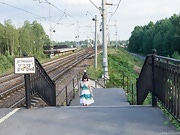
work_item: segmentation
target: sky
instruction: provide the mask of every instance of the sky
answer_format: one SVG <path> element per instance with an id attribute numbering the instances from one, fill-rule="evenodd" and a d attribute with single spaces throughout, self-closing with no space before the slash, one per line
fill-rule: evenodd
<path id="1" fill-rule="evenodd" d="M 0 23 L 4 24 L 4 21 L 10 19 L 13 25 L 17 28 L 22 26 L 26 20 L 30 21 L 31 23 L 35 20 L 42 25 L 47 35 L 49 35 L 50 39 L 57 42 L 70 41 L 77 41 L 81 40 L 94 39 L 95 35 L 95 23 L 92 19 L 97 15 L 98 31 L 98 37 L 101 41 L 102 37 L 101 26 L 102 19 L 101 14 L 102 0 L 4 0 L 0 2 Z M 174 14 L 180 14 L 180 0 L 106 0 L 109 5 L 106 5 L 107 11 L 107 31 L 108 39 L 113 40 L 128 40 L 135 26 L 142 26 L 146 25 L 151 21 L 155 23 L 159 20 L 169 18 Z M 76 38 L 78 34 L 80 38 Z M 55 32 L 52 31 L 55 30 Z"/>

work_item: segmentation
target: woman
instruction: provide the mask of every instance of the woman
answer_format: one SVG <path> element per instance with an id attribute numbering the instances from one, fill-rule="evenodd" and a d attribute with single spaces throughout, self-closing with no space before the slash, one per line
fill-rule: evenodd
<path id="1" fill-rule="evenodd" d="M 82 78 L 82 81 L 80 83 L 80 88 L 79 92 L 80 98 L 80 104 L 83 104 L 83 106 L 87 106 L 93 103 L 94 103 L 93 95 L 91 87 L 89 83 L 87 74 L 84 74 Z"/>

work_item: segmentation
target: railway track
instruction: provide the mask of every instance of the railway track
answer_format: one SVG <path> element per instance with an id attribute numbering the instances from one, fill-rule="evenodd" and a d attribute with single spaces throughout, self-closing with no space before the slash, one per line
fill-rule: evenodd
<path id="1" fill-rule="evenodd" d="M 3 108 L 10 108 L 19 106 L 23 106 L 25 99 L 25 95 L 24 80 L 23 75 L 16 75 L 13 73 L 12 73 L 5 76 L 1 77 L 0 86 L 0 107 Z M 93 54 L 93 51 L 91 50 L 85 50 L 80 52 L 79 52 L 72 54 L 72 55 L 61 58 L 45 63 L 42 65 L 52 80 L 57 81 L 57 80 L 61 80 L 65 74 L 81 61 L 87 57 Z M 41 99 L 39 98 L 35 96 L 36 97 L 31 97 L 33 98 L 32 102 L 36 102 Z M 61 83 L 57 83 L 63 86 L 60 87 L 64 86 Z"/>

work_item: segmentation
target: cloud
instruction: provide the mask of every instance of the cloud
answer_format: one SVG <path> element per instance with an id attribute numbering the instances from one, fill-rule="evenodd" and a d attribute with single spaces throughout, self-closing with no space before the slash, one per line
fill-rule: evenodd
<path id="1" fill-rule="evenodd" d="M 38 0 L 28 0 L 24 1 L 20 0 L 4 0 L 4 2 L 0 2 L 0 6 L 1 18 L 0 22 L 3 24 L 4 20 L 11 19 L 13 24 L 18 27 L 22 25 L 27 20 L 32 21 L 36 20 L 41 23 L 45 30 L 47 34 L 49 34 L 50 26 L 55 28 L 56 32 L 52 34 L 52 39 L 56 41 L 75 40 L 75 36 L 79 34 L 81 40 L 89 38 L 94 39 L 94 23 L 91 19 L 97 14 L 99 23 L 101 23 L 102 19 L 100 12 L 89 0 L 47 0 L 51 3 L 50 10 L 49 8 L 49 4 L 43 0 L 39 4 Z M 129 38 L 134 27 L 138 25 L 141 26 L 148 24 L 151 21 L 155 22 L 162 19 L 171 17 L 174 13 L 179 14 L 180 10 L 179 11 L 180 0 L 122 0 L 115 14 L 111 16 L 113 14 L 117 7 L 119 0 L 107 0 L 108 4 L 112 2 L 113 6 L 108 6 L 107 21 L 109 25 L 108 29 L 112 40 L 119 39 L 127 39 Z M 97 7 L 100 7 L 103 1 L 91 0 Z M 100 31 L 98 35 L 101 35 Z M 48 18 L 50 14 L 50 19 Z M 117 38 L 116 35 L 116 31 L 117 33 Z"/>

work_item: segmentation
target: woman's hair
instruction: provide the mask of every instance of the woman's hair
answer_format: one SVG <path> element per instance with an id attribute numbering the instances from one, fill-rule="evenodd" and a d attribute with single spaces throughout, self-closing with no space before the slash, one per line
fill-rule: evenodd
<path id="1" fill-rule="evenodd" d="M 82 78 L 82 82 L 84 79 L 87 79 L 88 82 L 88 78 L 87 74 L 84 74 Z"/>

